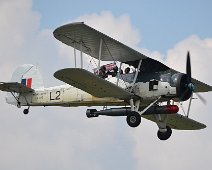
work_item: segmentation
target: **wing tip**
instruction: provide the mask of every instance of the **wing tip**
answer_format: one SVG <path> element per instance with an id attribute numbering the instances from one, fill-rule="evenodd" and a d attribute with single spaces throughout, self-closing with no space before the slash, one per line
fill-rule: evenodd
<path id="1" fill-rule="evenodd" d="M 57 36 L 60 36 L 60 32 L 63 31 L 71 26 L 80 25 L 85 25 L 85 23 L 83 22 L 75 22 L 71 23 L 65 24 L 55 29 L 53 32 L 54 37 L 57 38 Z"/>

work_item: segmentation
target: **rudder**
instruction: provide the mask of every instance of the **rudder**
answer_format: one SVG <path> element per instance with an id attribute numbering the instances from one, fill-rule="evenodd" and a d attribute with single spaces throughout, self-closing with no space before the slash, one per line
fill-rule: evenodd
<path id="1" fill-rule="evenodd" d="M 11 82 L 16 82 L 20 83 L 25 86 L 34 90 L 42 90 L 44 89 L 43 80 L 41 74 L 36 66 L 35 66 L 31 64 L 25 64 L 21 66 L 20 66 L 14 71 L 12 75 Z M 6 102 L 9 104 L 16 105 L 18 104 L 16 99 L 14 98 L 15 95 L 18 99 L 19 94 L 18 93 L 14 94 L 14 96 L 10 93 L 8 93 L 8 94 L 6 97 Z"/>
<path id="2" fill-rule="evenodd" d="M 30 88 L 35 89 L 42 89 L 44 88 L 43 81 L 42 77 L 37 67 L 33 65 L 29 64 L 25 64 L 23 65 L 18 67 L 14 72 L 12 76 L 11 82 L 17 82 L 22 84 Z"/>

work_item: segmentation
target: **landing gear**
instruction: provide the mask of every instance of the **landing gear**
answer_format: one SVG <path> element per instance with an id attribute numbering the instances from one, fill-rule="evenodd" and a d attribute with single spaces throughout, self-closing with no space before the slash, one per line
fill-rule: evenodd
<path id="1" fill-rule="evenodd" d="M 18 106 L 16 107 L 21 108 L 21 104 L 18 100 L 17 105 Z"/>
<path id="2" fill-rule="evenodd" d="M 141 122 L 141 117 L 139 113 L 134 111 L 135 112 L 132 112 L 128 115 L 126 120 L 127 120 L 128 125 L 131 127 L 137 127 Z"/>
<path id="3" fill-rule="evenodd" d="M 168 126 L 166 126 L 166 131 L 164 132 L 160 132 L 162 131 L 158 130 L 157 135 L 160 140 L 165 140 L 169 139 L 172 133 L 172 129 Z"/>
<path id="4" fill-rule="evenodd" d="M 25 114 L 28 114 L 29 112 L 30 105 L 29 107 L 28 105 L 28 108 L 23 110 L 24 115 Z"/>
<path id="5" fill-rule="evenodd" d="M 24 114 L 28 114 L 29 113 L 29 109 L 24 109 L 23 112 Z"/>

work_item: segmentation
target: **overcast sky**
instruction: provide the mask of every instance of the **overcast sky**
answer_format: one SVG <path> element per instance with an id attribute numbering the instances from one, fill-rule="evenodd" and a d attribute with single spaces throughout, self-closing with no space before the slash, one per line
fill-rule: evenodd
<path id="1" fill-rule="evenodd" d="M 192 76 L 197 79 L 212 85 L 211 69 L 212 57 L 212 25 L 211 21 L 212 13 L 212 1 L 206 0 L 169 1 L 165 0 L 160 1 L 152 0 L 135 0 L 131 1 L 111 0 L 106 1 L 90 0 L 84 1 L 62 0 L 58 1 L 46 0 L 0 0 L 0 56 L 1 60 L 0 67 L 0 81 L 9 81 L 13 72 L 16 67 L 25 63 L 30 63 L 38 66 L 43 74 L 45 86 L 57 85 L 62 83 L 53 77 L 54 72 L 61 68 L 73 66 L 73 49 L 56 40 L 52 34 L 55 29 L 65 23 L 76 21 L 83 21 L 87 24 L 145 54 L 164 63 L 169 66 L 185 73 L 185 63 L 187 50 L 191 52 Z M 195 170 L 212 168 L 212 117 L 211 113 L 212 93 L 202 95 L 207 101 L 207 105 L 203 105 L 200 100 L 193 100 L 190 117 L 207 125 L 206 129 L 198 131 L 177 131 L 173 130 L 173 134 L 168 141 L 160 141 L 157 137 L 157 125 L 144 119 L 138 128 L 130 128 L 124 118 L 101 117 L 88 120 L 85 115 L 86 107 L 70 108 L 46 107 L 48 108 L 39 107 L 31 108 L 29 115 L 22 115 L 23 108 L 19 109 L 5 103 L 5 93 L 0 92 L 0 169 L 9 170 L 19 170 L 28 169 L 32 170 L 43 169 L 74 169 L 81 170 L 88 169 L 97 170 L 120 169 L 124 170 L 155 169 L 170 169 L 174 170 L 185 169 L 191 169 Z"/>

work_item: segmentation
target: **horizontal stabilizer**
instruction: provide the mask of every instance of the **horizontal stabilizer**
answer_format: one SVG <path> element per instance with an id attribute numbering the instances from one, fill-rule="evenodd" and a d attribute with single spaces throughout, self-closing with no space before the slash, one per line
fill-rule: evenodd
<path id="1" fill-rule="evenodd" d="M 133 94 L 112 83 L 105 80 L 97 76 L 86 70 L 78 68 L 67 68 L 58 71 L 54 73 L 55 78 L 56 78 L 66 83 L 82 90 L 96 97 L 104 98 L 105 97 L 113 97 L 121 99 L 128 99 L 134 96 Z"/>
<path id="2" fill-rule="evenodd" d="M 197 130 L 201 129 L 206 128 L 206 125 L 203 124 L 187 117 L 180 114 L 170 114 L 172 115 L 167 115 L 167 126 L 168 126 L 174 129 L 181 130 Z M 156 122 L 155 116 L 153 115 L 143 115 L 145 116 L 141 116 L 143 117 L 154 122 Z"/>
<path id="3" fill-rule="evenodd" d="M 26 86 L 16 82 L 7 82 L 9 83 L 4 82 L 0 82 L 0 90 L 8 92 L 24 93 L 29 93 L 34 91 L 34 90 L 28 87 L 26 87 Z"/>

